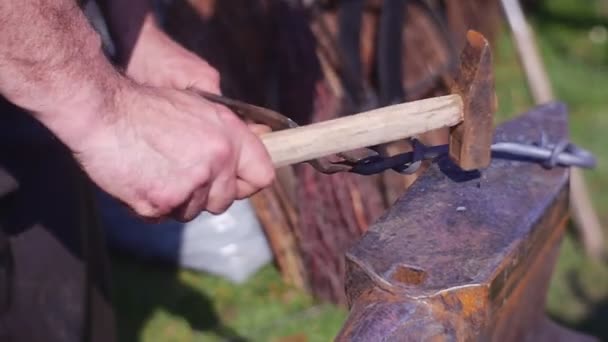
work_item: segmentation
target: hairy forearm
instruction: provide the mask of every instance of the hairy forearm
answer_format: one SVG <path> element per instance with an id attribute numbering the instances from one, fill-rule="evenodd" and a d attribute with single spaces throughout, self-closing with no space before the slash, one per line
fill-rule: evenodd
<path id="1" fill-rule="evenodd" d="M 0 5 L 0 84 L 0 93 L 10 101 L 30 112 L 68 143 L 78 138 L 79 131 L 86 131 L 96 120 L 95 116 L 103 112 L 104 107 L 112 105 L 113 94 L 119 87 L 121 77 L 103 55 L 100 38 L 90 26 L 77 4 L 72 0 L 1 0 Z"/>

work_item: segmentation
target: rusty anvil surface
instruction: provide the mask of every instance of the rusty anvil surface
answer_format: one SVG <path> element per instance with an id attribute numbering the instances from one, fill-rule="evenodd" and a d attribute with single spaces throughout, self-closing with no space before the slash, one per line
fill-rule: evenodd
<path id="1" fill-rule="evenodd" d="M 567 168 L 547 169 L 537 163 L 495 157 L 489 167 L 481 172 L 466 173 L 457 169 L 446 157 L 439 158 L 346 255 L 346 291 L 351 312 L 338 337 L 337 341 L 494 341 L 593 340 L 562 328 L 547 319 L 544 312 L 546 293 L 567 219 L 569 172 Z M 494 141 L 538 142 L 543 131 L 551 143 L 566 138 L 568 129 L 566 108 L 563 104 L 553 103 L 536 108 L 497 128 Z"/>

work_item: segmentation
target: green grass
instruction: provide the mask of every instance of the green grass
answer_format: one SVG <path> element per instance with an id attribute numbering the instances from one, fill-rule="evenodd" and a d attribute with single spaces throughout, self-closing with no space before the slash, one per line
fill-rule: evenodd
<path id="1" fill-rule="evenodd" d="M 327 341 L 336 335 L 346 312 L 330 305 L 318 305 L 308 296 L 284 284 L 275 268 L 271 266 L 265 267 L 242 285 L 235 285 L 219 278 L 169 267 L 139 263 L 123 256 L 114 256 L 115 300 L 118 310 L 118 326 L 121 341 L 243 341 L 278 341 L 305 337 L 307 341 Z"/>
<path id="2" fill-rule="evenodd" d="M 217 278 L 192 272 L 140 263 L 120 256 L 113 256 L 116 301 L 121 341 L 236 341 L 243 339 L 254 341 L 329 341 L 336 335 L 346 315 L 344 310 L 316 303 L 308 296 L 283 284 L 275 267 L 267 266 L 242 286 L 236 286 Z M 558 98 L 569 106 L 571 115 L 571 135 L 575 142 L 593 151 L 599 159 L 598 169 L 585 173 L 594 202 L 604 226 L 608 226 L 608 153 L 603 151 L 608 145 L 608 43 L 594 44 L 588 38 L 588 31 L 593 25 L 606 24 L 606 18 L 598 17 L 591 9 L 595 1 L 569 0 L 544 1 L 531 18 L 536 29 L 543 56 Z M 608 340 L 608 265 L 587 260 L 571 229 L 565 239 L 556 269 L 549 289 L 547 310 L 550 315 L 567 326 L 589 332 Z M 504 32 L 495 46 L 496 82 L 500 105 L 499 122 L 531 107 L 532 101 L 508 34 Z"/>

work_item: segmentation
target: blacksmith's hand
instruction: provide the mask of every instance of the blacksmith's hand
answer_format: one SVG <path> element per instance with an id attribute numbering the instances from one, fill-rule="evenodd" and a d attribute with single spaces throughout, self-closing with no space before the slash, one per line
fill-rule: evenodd
<path id="1" fill-rule="evenodd" d="M 172 217 L 181 221 L 190 221 L 204 210 L 214 213 L 220 213 L 226 210 L 234 200 L 248 197 L 271 183 L 274 177 L 274 168 L 263 144 L 242 121 L 224 107 L 210 103 L 191 93 L 177 90 L 142 86 L 134 83 L 121 84 L 114 98 L 114 102 L 101 117 L 88 127 L 87 134 L 69 138 L 70 144 L 83 168 L 100 187 L 128 205 L 138 214 L 146 218 L 157 219 Z"/>

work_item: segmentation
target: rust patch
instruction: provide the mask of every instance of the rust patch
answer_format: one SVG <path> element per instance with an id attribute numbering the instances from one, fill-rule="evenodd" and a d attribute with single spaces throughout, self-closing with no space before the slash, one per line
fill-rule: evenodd
<path id="1" fill-rule="evenodd" d="M 400 283 L 404 285 L 419 285 L 424 282 L 427 277 L 426 271 L 419 269 L 415 268 L 404 265 L 397 265 L 397 266 L 391 276 L 393 280 Z"/>

